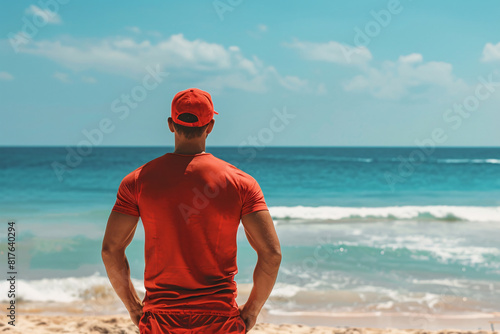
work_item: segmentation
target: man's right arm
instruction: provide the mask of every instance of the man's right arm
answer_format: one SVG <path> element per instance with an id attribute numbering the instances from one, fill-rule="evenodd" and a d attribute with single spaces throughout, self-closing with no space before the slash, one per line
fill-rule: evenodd
<path id="1" fill-rule="evenodd" d="M 247 331 L 251 329 L 255 324 L 257 316 L 268 298 L 276 281 L 281 260 L 281 250 L 279 240 L 270 214 L 268 210 L 263 210 L 243 215 L 242 221 L 248 241 L 257 253 L 258 257 L 257 263 L 253 275 L 253 286 L 247 302 L 240 307 L 240 313 L 247 326 Z"/>

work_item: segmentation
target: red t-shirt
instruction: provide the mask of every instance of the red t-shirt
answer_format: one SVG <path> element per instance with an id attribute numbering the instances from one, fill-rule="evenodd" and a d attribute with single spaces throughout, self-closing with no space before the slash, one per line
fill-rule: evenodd
<path id="1" fill-rule="evenodd" d="M 141 217 L 145 231 L 145 272 L 144 276 L 146 292 L 144 300 L 144 312 L 149 311 L 158 313 L 179 310 L 232 316 L 238 313 L 236 301 L 237 287 L 233 277 L 237 272 L 236 256 L 237 252 L 236 236 L 241 217 L 252 212 L 268 209 L 262 191 L 254 178 L 230 164 L 207 153 L 188 155 L 169 153 L 149 162 L 127 175 L 120 184 L 113 211 Z"/>

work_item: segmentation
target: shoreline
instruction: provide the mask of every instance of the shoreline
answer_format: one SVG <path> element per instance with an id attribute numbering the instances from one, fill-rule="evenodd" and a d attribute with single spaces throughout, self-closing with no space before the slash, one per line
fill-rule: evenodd
<path id="1" fill-rule="evenodd" d="M 128 316 L 123 314 L 111 315 L 31 315 L 18 315 L 16 321 L 16 326 L 14 327 L 7 325 L 3 318 L 0 322 L 0 331 L 3 333 L 10 333 L 15 334 L 19 333 L 28 334 L 34 333 L 43 334 L 59 332 L 74 333 L 139 333 L 138 328 L 133 324 Z M 425 330 L 414 328 L 397 329 L 393 326 L 387 327 L 383 327 L 365 326 L 360 323 L 356 326 L 342 326 L 318 323 L 313 326 L 296 322 L 301 322 L 295 317 L 293 322 L 288 322 L 272 323 L 259 321 L 256 325 L 249 333 L 262 334 L 283 334 L 287 333 L 322 334 L 395 334 L 397 333 L 408 334 L 482 334 L 499 333 L 500 323 L 495 327 L 496 331 L 492 332 L 490 326 L 487 321 L 484 323 L 489 325 L 471 330 L 456 329 L 454 326 L 448 326 L 433 330 Z"/>
<path id="2" fill-rule="evenodd" d="M 289 312 L 280 312 L 263 309 L 257 320 L 258 325 L 253 333 L 331 333 L 371 333 L 375 334 L 392 333 L 430 333 L 434 331 L 441 333 L 452 331 L 456 333 L 469 333 L 476 331 L 491 333 L 491 322 L 495 320 L 494 329 L 500 334 L 500 312 L 490 313 L 462 314 L 415 314 L 374 312 L 356 313 L 332 313 L 311 311 Z M 50 333 L 68 330 L 72 333 L 136 333 L 134 326 L 123 308 L 113 300 L 106 303 L 85 302 L 81 303 L 60 303 L 56 302 L 48 303 L 21 302 L 18 306 L 19 311 L 16 315 L 16 327 L 9 326 L 5 317 L 0 320 L 0 333 Z M 7 305 L 1 302 L 0 306 L 3 310 Z"/>
<path id="3" fill-rule="evenodd" d="M 326 333 L 344 333 L 346 329 L 351 328 L 377 330 L 374 334 L 396 331 L 402 333 L 440 331 L 453 329 L 456 333 L 481 330 L 491 333 L 491 322 L 496 320 L 495 329 L 500 333 L 500 312 L 480 312 L 416 313 L 387 311 L 357 311 L 337 312 L 325 310 L 316 311 L 306 305 L 303 309 L 299 311 L 281 311 L 275 308 L 264 307 L 258 317 L 257 322 L 264 325 L 257 327 L 260 332 L 255 333 L 296 333 Z M 113 333 L 116 325 L 125 330 L 125 333 L 134 333 L 134 327 L 127 314 L 125 308 L 108 284 L 94 286 L 80 294 L 77 300 L 65 302 L 30 301 L 20 300 L 16 303 L 16 328 L 7 325 L 4 317 L 0 321 L 0 332 L 17 333 L 16 330 L 22 329 L 19 333 L 46 333 L 55 332 L 59 325 L 71 321 L 74 326 L 70 333 Z M 237 304 L 241 305 L 247 300 L 251 285 L 247 284 L 238 284 Z M 9 305 L 5 302 L 0 302 L 0 308 L 5 310 Z M 88 326 L 100 328 L 96 331 Z M 87 330 L 79 332 L 81 326 Z M 42 329 L 35 327 L 41 323 Z M 46 331 L 44 326 L 52 329 Z M 314 332 L 321 327 L 320 332 Z M 332 332 L 333 327 L 338 329 Z M 143 293 L 139 291 L 141 298 Z"/>
<path id="4" fill-rule="evenodd" d="M 437 314 L 419 314 L 385 313 L 376 312 L 368 313 L 338 313 L 296 312 L 288 314 L 263 314 L 258 318 L 262 322 L 276 324 L 284 323 L 289 324 L 299 324 L 313 327 L 318 326 L 336 327 L 340 328 L 351 327 L 372 328 L 406 330 L 439 331 L 446 329 L 451 329 L 459 331 L 463 331 L 486 330 L 491 332 L 491 321 L 499 322 L 495 326 L 496 331 L 500 331 L 500 313 L 462 314 L 449 315 Z"/>

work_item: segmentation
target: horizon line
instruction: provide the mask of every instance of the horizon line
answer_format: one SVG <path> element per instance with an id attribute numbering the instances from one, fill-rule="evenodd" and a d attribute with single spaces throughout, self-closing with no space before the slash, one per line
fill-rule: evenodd
<path id="1" fill-rule="evenodd" d="M 369 145 L 365 146 L 361 145 L 289 145 L 285 146 L 275 145 L 265 145 L 261 146 L 249 145 L 244 146 L 228 145 L 207 145 L 207 149 L 214 148 L 427 148 L 427 146 L 410 146 L 400 145 L 396 146 L 382 145 Z M 92 148 L 173 148 L 175 145 L 93 145 Z M 0 148 L 64 148 L 69 147 L 71 148 L 78 147 L 78 145 L 0 145 Z M 461 146 L 457 145 L 451 146 L 439 146 L 437 145 L 433 148 L 500 148 L 500 146 Z"/>

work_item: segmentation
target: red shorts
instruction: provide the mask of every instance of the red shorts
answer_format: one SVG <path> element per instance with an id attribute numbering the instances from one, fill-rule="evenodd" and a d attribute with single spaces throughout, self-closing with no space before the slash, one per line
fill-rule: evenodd
<path id="1" fill-rule="evenodd" d="M 160 313 L 155 313 L 149 311 L 145 312 L 140 320 L 139 327 L 141 334 L 157 334 L 174 333 L 193 334 L 197 333 L 212 334 L 220 333 L 229 334 L 245 334 L 246 326 L 242 318 L 238 315 L 230 317 L 217 315 L 180 312 Z"/>

